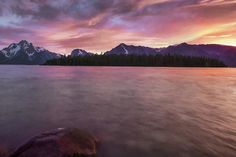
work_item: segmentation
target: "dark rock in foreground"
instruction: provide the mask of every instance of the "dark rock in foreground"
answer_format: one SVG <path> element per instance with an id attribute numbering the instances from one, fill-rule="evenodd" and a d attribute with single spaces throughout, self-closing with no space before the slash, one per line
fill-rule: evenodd
<path id="1" fill-rule="evenodd" d="M 78 129 L 58 129 L 53 131 L 44 133 L 33 138 L 21 146 L 14 152 L 8 157 L 92 157 L 96 156 L 98 140 L 96 138 L 89 134 Z"/>
<path id="2" fill-rule="evenodd" d="M 5 157 L 8 151 L 5 147 L 0 145 L 0 157 Z"/>

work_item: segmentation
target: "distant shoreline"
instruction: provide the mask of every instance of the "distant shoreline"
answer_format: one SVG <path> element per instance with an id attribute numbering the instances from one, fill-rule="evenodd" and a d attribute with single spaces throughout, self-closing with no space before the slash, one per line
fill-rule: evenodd
<path id="1" fill-rule="evenodd" d="M 118 66 L 122 67 L 126 66 L 135 67 L 227 67 L 224 63 L 216 59 L 212 59 L 204 57 L 183 56 L 179 55 L 162 55 L 148 56 L 126 55 L 93 55 L 91 56 L 80 56 L 76 57 L 66 56 L 56 59 L 49 60 L 43 65 L 47 65 L 74 66 Z"/>
<path id="2" fill-rule="evenodd" d="M 236 68 L 236 67 L 227 67 L 229 66 L 222 67 L 224 66 L 220 67 L 208 66 L 209 67 L 203 66 L 190 66 L 192 67 L 188 66 L 122 66 L 116 65 L 118 66 L 114 65 L 115 66 L 111 65 L 103 65 L 99 66 L 95 65 L 37 65 L 35 66 L 40 66 L 44 67 L 42 66 L 54 67 L 58 66 L 59 67 L 117 67 L 124 68 L 128 67 L 126 68 L 130 67 L 132 68 L 137 67 L 137 68 L 141 67 L 139 68 L 143 67 L 152 68 L 150 67 L 157 68 Z"/>
<path id="3" fill-rule="evenodd" d="M 48 67 L 46 66 L 51 67 L 119 67 L 123 68 L 130 67 L 145 67 L 149 68 L 153 67 L 154 69 L 154 67 L 159 68 L 236 68 L 236 67 L 224 66 L 226 67 L 217 67 L 211 66 L 213 67 L 207 66 L 209 67 L 203 66 L 194 66 L 190 67 L 184 66 L 123 66 L 115 65 L 117 66 L 107 65 L 108 66 L 104 65 L 99 66 L 95 65 L 49 65 L 41 64 L 43 65 L 27 64 L 0 64 L 0 66 L 35 66 Z"/>

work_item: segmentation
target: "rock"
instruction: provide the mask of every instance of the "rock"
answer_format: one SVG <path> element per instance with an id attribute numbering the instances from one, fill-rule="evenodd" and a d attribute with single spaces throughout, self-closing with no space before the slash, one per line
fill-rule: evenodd
<path id="1" fill-rule="evenodd" d="M 8 152 L 6 147 L 0 145 L 0 157 L 5 157 L 7 155 L 7 151 Z"/>
<path id="2" fill-rule="evenodd" d="M 96 156 L 97 150 L 98 140 L 94 137 L 88 133 L 85 132 L 78 129 L 67 129 L 62 128 L 49 132 L 44 133 L 35 137 L 34 137 L 18 148 L 8 157 L 92 157 Z"/>

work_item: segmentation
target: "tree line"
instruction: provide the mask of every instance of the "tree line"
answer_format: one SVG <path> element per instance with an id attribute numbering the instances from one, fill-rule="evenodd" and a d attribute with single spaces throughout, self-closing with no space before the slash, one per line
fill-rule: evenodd
<path id="1" fill-rule="evenodd" d="M 126 55 L 93 55 L 73 57 L 69 56 L 64 56 L 58 59 L 53 59 L 48 61 L 43 65 L 51 65 L 72 66 L 140 66 L 161 67 L 225 67 L 226 65 L 222 62 L 218 60 L 204 57 L 183 56 L 181 55 L 158 55 L 160 54 L 153 56 L 148 56 Z"/>

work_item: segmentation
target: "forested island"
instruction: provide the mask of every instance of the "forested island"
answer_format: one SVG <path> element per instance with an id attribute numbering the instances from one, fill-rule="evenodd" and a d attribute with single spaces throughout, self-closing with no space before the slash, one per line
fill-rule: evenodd
<path id="1" fill-rule="evenodd" d="M 220 61 L 215 59 L 211 59 L 204 57 L 180 56 L 182 55 L 163 55 L 147 56 L 141 55 L 143 56 L 131 55 L 89 55 L 87 56 L 77 56 L 79 57 L 64 56 L 58 59 L 55 59 L 49 60 L 43 65 L 50 65 L 71 66 L 134 66 L 155 67 L 227 67 L 224 63 Z"/>

